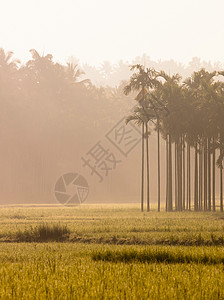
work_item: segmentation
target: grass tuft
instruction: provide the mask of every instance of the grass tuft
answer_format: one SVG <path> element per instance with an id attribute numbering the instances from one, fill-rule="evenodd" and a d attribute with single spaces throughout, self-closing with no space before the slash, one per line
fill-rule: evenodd
<path id="1" fill-rule="evenodd" d="M 15 233 L 15 240 L 18 242 L 43 242 L 54 241 L 59 242 L 64 241 L 69 238 L 70 231 L 67 227 L 66 225 L 56 224 L 51 225 L 43 223 L 35 227 L 29 227 L 31 228 L 24 230 L 26 231 L 19 231 Z"/>

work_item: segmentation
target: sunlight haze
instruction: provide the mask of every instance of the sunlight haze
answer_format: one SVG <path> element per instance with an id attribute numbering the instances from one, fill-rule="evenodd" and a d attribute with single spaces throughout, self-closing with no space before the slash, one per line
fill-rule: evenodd
<path id="1" fill-rule="evenodd" d="M 24 300 L 61 299 L 118 299 L 122 300 L 195 299 L 224 299 L 224 67 L 224 0 L 18 0 L 0 0 L 0 244 L 0 299 Z"/>
<path id="2" fill-rule="evenodd" d="M 15 56 L 25 61 L 30 58 L 29 50 L 33 48 L 42 53 L 51 53 L 56 61 L 65 63 L 70 56 L 77 57 L 83 63 L 98 65 L 107 60 L 115 64 L 121 59 L 129 61 L 145 53 L 155 60 L 173 59 L 185 63 L 189 62 L 191 58 L 197 56 L 206 61 L 218 61 L 223 62 L 224 44 L 223 38 L 224 34 L 224 20 L 223 16 L 224 2 L 220 0 L 209 1 L 196 0 L 185 1 L 171 0 L 148 1 L 144 0 L 136 1 L 108 1 L 98 0 L 92 1 L 88 0 L 80 1 L 73 0 L 57 1 L 30 0 L 10 1 L 2 0 L 1 4 L 0 19 L 0 46 L 8 50 L 15 52 Z"/>

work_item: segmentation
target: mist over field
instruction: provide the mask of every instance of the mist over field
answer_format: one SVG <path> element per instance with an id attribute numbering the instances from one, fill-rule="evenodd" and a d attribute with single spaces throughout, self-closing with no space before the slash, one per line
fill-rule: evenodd
<path id="1" fill-rule="evenodd" d="M 57 180 L 65 174 L 73 172 L 83 175 L 88 183 L 89 189 L 87 203 L 102 202 L 139 202 L 141 177 L 141 145 L 137 132 L 141 133 L 141 128 L 135 124 L 138 131 L 134 129 L 138 142 L 124 151 L 110 141 L 110 137 L 119 129 L 128 131 L 130 124 L 125 126 L 125 119 L 137 103 L 135 98 L 139 90 L 126 96 L 122 92 L 133 74 L 129 66 L 139 64 L 145 67 L 154 69 L 158 72 L 163 71 L 171 77 L 177 73 L 182 77 L 181 82 L 203 67 L 208 72 L 223 70 L 224 66 L 222 38 L 223 34 L 222 1 L 216 0 L 213 6 L 209 1 L 151 1 L 141 0 L 139 4 L 134 1 L 116 1 L 109 3 L 101 0 L 93 1 L 78 1 L 68 0 L 62 5 L 61 1 L 22 1 L 5 1 L 0 12 L 0 134 L 1 138 L 0 173 L 0 204 L 44 203 L 57 204 L 54 192 Z M 150 200 L 152 204 L 157 201 L 157 141 L 156 125 L 150 121 L 149 153 L 150 161 Z M 102 165 L 101 175 L 97 174 L 86 158 L 95 145 L 108 156 L 107 167 Z M 166 193 L 165 140 L 161 138 L 161 202 L 165 203 Z M 219 194 L 219 181 L 215 187 L 217 198 Z M 193 186 L 193 162 L 192 160 L 191 179 Z"/>
<path id="2" fill-rule="evenodd" d="M 77 172 L 85 176 L 91 190 L 86 203 L 103 202 L 138 202 L 139 198 L 141 146 L 139 142 L 125 157 L 105 136 L 122 119 L 122 125 L 126 126 L 124 120 L 136 104 L 135 93 L 125 96 L 123 90 L 131 75 L 130 64 L 143 63 L 147 66 L 154 67 L 158 70 L 164 70 L 173 74 L 178 72 L 185 77 L 201 67 L 204 67 L 210 71 L 222 68 L 222 63 L 213 65 L 209 62 L 202 61 L 198 58 L 193 58 L 188 65 L 183 65 L 172 60 L 155 62 L 145 55 L 136 58 L 133 62 L 128 63 L 120 62 L 117 66 L 105 61 L 100 68 L 73 64 L 74 60 L 70 59 L 67 65 L 57 64 L 49 53 L 42 57 L 36 50 L 30 50 L 30 59 L 24 64 L 20 64 L 12 54 L 7 52 L 2 49 L 0 54 L 1 96 L 1 136 L 2 146 L 0 160 L 1 167 L 0 178 L 2 185 L 0 192 L 0 204 L 46 203 L 57 204 L 54 194 L 54 187 L 58 178 L 64 174 L 71 172 Z M 102 183 L 96 174 L 91 174 L 91 169 L 83 166 L 82 158 L 99 140 L 103 148 L 116 156 L 120 162 L 116 164 L 115 168 L 103 173 Z M 156 178 L 157 170 L 156 134 L 154 126 L 151 122 L 150 151 L 150 197 L 152 202 L 156 202 L 157 184 Z M 165 170 L 162 168 L 162 201 L 164 201 L 165 193 Z M 161 145 L 161 160 L 165 162 L 165 141 Z"/>

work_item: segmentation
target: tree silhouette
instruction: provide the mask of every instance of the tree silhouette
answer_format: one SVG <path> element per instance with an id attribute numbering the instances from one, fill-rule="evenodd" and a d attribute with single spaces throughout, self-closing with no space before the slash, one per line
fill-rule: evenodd
<path id="1" fill-rule="evenodd" d="M 149 90 L 154 88 L 158 83 L 156 77 L 156 73 L 154 69 L 146 68 L 145 70 L 144 66 L 138 64 L 131 67 L 131 71 L 136 71 L 131 77 L 129 82 L 124 88 L 124 94 L 127 95 L 131 93 L 129 92 L 135 91 L 140 92 L 135 99 L 137 100 L 141 110 L 142 110 L 142 114 L 139 115 L 142 117 L 142 167 L 141 190 L 141 209 L 143 212 L 144 194 L 144 140 L 146 137 L 146 165 L 147 171 L 146 169 L 147 175 L 147 211 L 151 210 L 150 209 L 149 202 L 149 151 L 148 142 L 149 136 L 148 127 L 148 123 L 151 117 L 149 113 L 149 107 L 146 95 L 147 95 Z"/>

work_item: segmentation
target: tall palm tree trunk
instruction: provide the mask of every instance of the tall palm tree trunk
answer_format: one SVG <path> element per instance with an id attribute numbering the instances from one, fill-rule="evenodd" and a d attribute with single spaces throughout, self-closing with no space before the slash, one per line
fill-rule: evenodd
<path id="1" fill-rule="evenodd" d="M 168 211 L 168 203 L 169 187 L 169 180 L 168 182 L 169 174 L 169 161 L 168 146 L 168 135 L 166 135 L 166 211 Z"/>
<path id="2" fill-rule="evenodd" d="M 216 209 L 215 193 L 215 164 L 216 166 L 215 157 L 215 139 L 213 136 L 213 142 L 212 157 L 213 162 L 212 165 L 212 174 L 213 172 L 212 181 L 213 181 L 212 188 L 212 193 L 213 207 L 213 211 L 217 210 Z"/>
<path id="3" fill-rule="evenodd" d="M 211 211 L 211 148 L 210 150 L 211 146 L 211 142 L 209 137 L 208 139 L 208 210 Z"/>
<path id="4" fill-rule="evenodd" d="M 159 126 L 160 126 L 159 122 L 159 118 L 157 118 L 157 139 L 158 147 L 157 145 L 158 155 L 158 213 L 160 210 L 160 130 Z"/>
<path id="5" fill-rule="evenodd" d="M 168 136 L 169 136 L 169 190 L 168 207 L 168 211 L 172 211 L 172 141 L 170 133 Z"/>
<path id="6" fill-rule="evenodd" d="M 185 210 L 185 179 L 186 181 L 185 176 L 185 140 L 183 136 L 183 148 L 182 146 L 183 152 L 183 210 Z"/>
<path id="7" fill-rule="evenodd" d="M 204 138 L 204 209 L 206 212 L 207 208 L 207 140 L 208 139 Z"/>
<path id="8" fill-rule="evenodd" d="M 223 212 L 223 166 L 221 161 L 220 172 L 220 211 Z M 221 148 L 220 150 L 220 156 L 221 154 Z"/>
<path id="9" fill-rule="evenodd" d="M 143 213 L 144 207 L 144 135 L 145 137 L 144 130 L 144 121 L 142 124 L 142 171 L 141 186 L 141 210 Z"/>
<path id="10" fill-rule="evenodd" d="M 175 181 L 175 209 L 177 212 L 178 208 L 178 170 L 177 155 L 177 144 L 176 139 L 174 144 L 175 150 L 175 171 L 174 169 L 175 175 L 175 179 L 174 177 Z"/>
<path id="11" fill-rule="evenodd" d="M 198 158 L 197 141 L 195 144 L 195 179 L 194 177 L 195 182 L 194 197 L 194 210 L 197 211 L 198 211 Z"/>
<path id="12" fill-rule="evenodd" d="M 178 173 L 177 177 L 178 185 L 178 202 L 177 200 L 178 207 L 178 211 L 181 211 L 182 209 L 182 149 L 181 136 L 178 140 L 177 147 L 177 167 Z"/>
<path id="13" fill-rule="evenodd" d="M 182 211 L 182 177 L 183 179 L 182 172 L 182 137 L 180 137 L 179 142 L 180 146 L 179 144 L 179 161 L 180 159 L 179 167 L 179 175 L 180 179 L 179 181 L 180 185 L 179 190 L 179 210 Z"/>
<path id="14" fill-rule="evenodd" d="M 191 208 L 191 168 L 190 164 L 191 160 L 190 151 L 190 145 L 188 142 L 187 147 L 187 208 L 190 212 Z"/>
<path id="15" fill-rule="evenodd" d="M 187 211 L 189 208 L 189 152 L 188 150 L 189 146 L 187 142 L 187 197 L 186 201 L 187 200 L 186 207 Z"/>
<path id="16" fill-rule="evenodd" d="M 202 210 L 202 191 L 203 187 L 202 176 L 202 143 L 200 143 L 199 146 L 199 210 Z"/>
<path id="17" fill-rule="evenodd" d="M 187 146 L 189 146 L 188 148 L 189 162 L 188 160 L 189 166 L 189 212 L 191 209 L 191 156 L 190 145 Z"/>
<path id="18" fill-rule="evenodd" d="M 150 209 L 149 204 L 149 152 L 148 137 L 148 125 L 149 124 L 145 123 L 146 131 L 146 162 L 147 166 L 146 164 L 147 170 L 146 169 L 147 173 L 147 211 L 149 212 Z"/>

